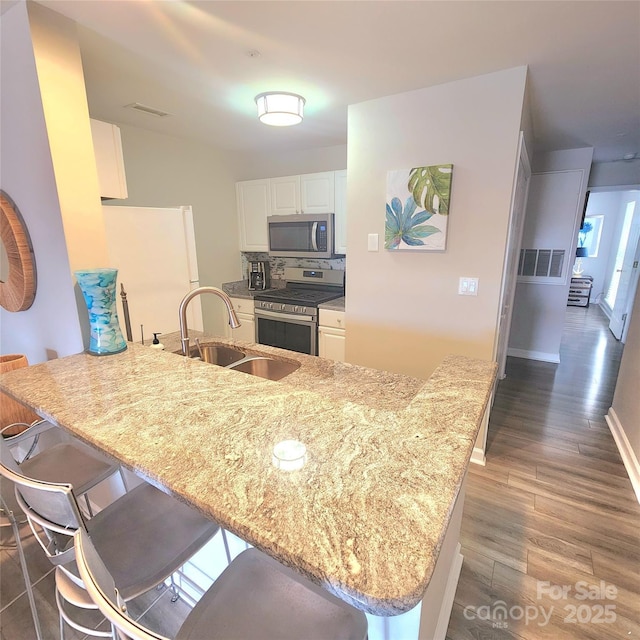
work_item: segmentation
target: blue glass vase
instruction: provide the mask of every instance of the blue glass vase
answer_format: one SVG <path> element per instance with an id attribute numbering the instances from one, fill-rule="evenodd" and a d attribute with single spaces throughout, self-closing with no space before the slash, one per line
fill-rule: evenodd
<path id="1" fill-rule="evenodd" d="M 115 354 L 126 350 L 127 346 L 120 328 L 117 314 L 116 299 L 116 289 L 117 269 L 107 268 L 99 268 L 74 272 L 88 309 L 90 328 L 90 343 L 88 353 L 96 355 L 106 355 Z"/>

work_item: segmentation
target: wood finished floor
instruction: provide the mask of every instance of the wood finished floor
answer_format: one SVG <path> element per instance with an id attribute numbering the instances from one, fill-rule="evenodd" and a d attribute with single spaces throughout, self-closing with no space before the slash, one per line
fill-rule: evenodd
<path id="1" fill-rule="evenodd" d="M 447 635 L 447 640 L 619 640 L 640 637 L 640 508 L 604 417 L 611 405 L 622 348 L 608 330 L 606 317 L 597 305 L 587 309 L 568 306 L 559 365 L 514 358 L 508 360 L 507 377 L 499 383 L 489 425 L 486 468 L 471 464 L 462 528 L 464 562 Z M 601 580 L 617 589 L 616 599 L 582 599 L 578 583 L 600 586 Z M 546 582 L 550 588 L 568 586 L 567 598 L 553 599 L 548 590 L 538 597 L 538 587 Z M 508 611 L 506 621 L 492 616 L 500 600 Z M 615 605 L 608 614 L 605 605 Z"/>
<path id="2" fill-rule="evenodd" d="M 559 365 L 509 358 L 506 379 L 499 384 L 489 428 L 486 468 L 471 464 L 462 530 L 464 563 L 447 635 L 447 640 L 619 640 L 640 637 L 640 509 L 604 417 L 611 403 L 622 348 L 608 332 L 606 318 L 597 306 L 568 309 Z M 0 636 L 2 640 L 33 640 L 35 636 L 15 551 L 0 551 Z M 45 639 L 58 640 L 59 636 L 51 566 L 25 530 L 25 543 Z M 169 593 L 154 591 L 136 601 L 133 608 L 151 627 L 172 637 L 189 610 L 185 603 L 169 603 Z M 575 583 L 600 584 L 600 579 L 617 588 L 616 600 L 576 600 Z M 597 605 L 614 604 L 616 620 L 611 623 L 565 622 L 573 604 L 582 617 L 598 615 Z M 537 596 L 538 581 L 570 586 L 572 592 L 566 601 Z M 484 615 L 500 600 L 510 613 L 506 628 L 497 626 Z M 537 620 L 514 619 L 520 614 L 518 607 L 539 613 Z M 66 636 L 69 640 L 79 640 L 84 636 L 68 629 Z M 541 625 L 541 606 L 546 617 L 553 606 L 548 624 Z"/>

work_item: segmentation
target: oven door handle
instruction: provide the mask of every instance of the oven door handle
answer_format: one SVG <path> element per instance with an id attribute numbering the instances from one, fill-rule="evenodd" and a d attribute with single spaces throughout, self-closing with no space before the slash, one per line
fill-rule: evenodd
<path id="1" fill-rule="evenodd" d="M 311 236 L 311 242 L 313 251 L 317 252 L 318 250 L 317 240 L 318 222 L 314 222 L 312 225 Z"/>
<path id="2" fill-rule="evenodd" d="M 255 309 L 255 317 L 261 317 L 283 321 L 293 321 L 313 323 L 315 320 L 313 316 L 309 316 L 297 314 L 291 314 L 279 312 L 273 312 L 260 309 Z"/>

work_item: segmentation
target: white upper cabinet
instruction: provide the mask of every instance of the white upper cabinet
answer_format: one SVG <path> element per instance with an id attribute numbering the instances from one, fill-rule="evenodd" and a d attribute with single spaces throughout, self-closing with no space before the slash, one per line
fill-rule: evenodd
<path id="1" fill-rule="evenodd" d="M 347 210 L 347 170 L 335 171 L 335 254 L 346 254 L 347 241 L 346 234 Z"/>
<path id="2" fill-rule="evenodd" d="M 307 174 L 293 176 L 288 176 L 271 179 L 271 215 L 277 215 L 327 213 L 333 213 L 335 207 L 334 184 L 334 172 L 323 172 L 319 173 Z"/>
<path id="3" fill-rule="evenodd" d="M 287 215 L 305 213 L 335 213 L 336 235 L 335 253 L 340 254 L 346 253 L 346 171 L 325 172 L 238 182 L 236 187 L 241 251 L 268 252 L 267 221 L 268 215 Z"/>
<path id="4" fill-rule="evenodd" d="M 236 189 L 239 225 L 240 245 L 240 251 L 263 252 L 268 251 L 267 227 L 267 217 L 270 212 L 270 179 L 260 179 L 259 180 L 245 181 L 236 183 Z"/>
<path id="5" fill-rule="evenodd" d="M 128 195 L 124 165 L 120 129 L 112 124 L 92 119 L 90 122 L 100 189 L 100 196 L 104 199 L 126 199 Z"/>
<path id="6" fill-rule="evenodd" d="M 301 213 L 307 214 L 328 213 L 335 213 L 335 197 L 334 176 L 335 172 L 327 172 L 308 174 L 304 174 L 300 176 L 300 193 Z"/>
<path id="7" fill-rule="evenodd" d="M 285 215 L 301 213 L 300 186 L 300 176 L 287 176 L 283 177 L 275 178 L 270 179 L 271 187 L 271 215 Z"/>

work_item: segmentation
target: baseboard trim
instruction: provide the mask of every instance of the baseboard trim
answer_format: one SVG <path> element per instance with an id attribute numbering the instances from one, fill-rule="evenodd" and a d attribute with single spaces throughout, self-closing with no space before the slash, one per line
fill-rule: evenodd
<path id="1" fill-rule="evenodd" d="M 625 432 L 613 407 L 611 407 L 605 417 L 607 423 L 615 441 L 627 472 L 638 501 L 640 504 L 640 464 L 629 442 Z"/>
<path id="2" fill-rule="evenodd" d="M 477 464 L 482 466 L 486 466 L 486 458 L 484 450 L 479 447 L 474 447 L 471 457 L 471 463 Z"/>
<path id="3" fill-rule="evenodd" d="M 559 353 L 551 353 L 529 350 L 516 349 L 514 348 L 509 348 L 507 352 L 508 356 L 516 357 L 547 362 L 556 363 L 560 363 L 560 358 Z"/>

